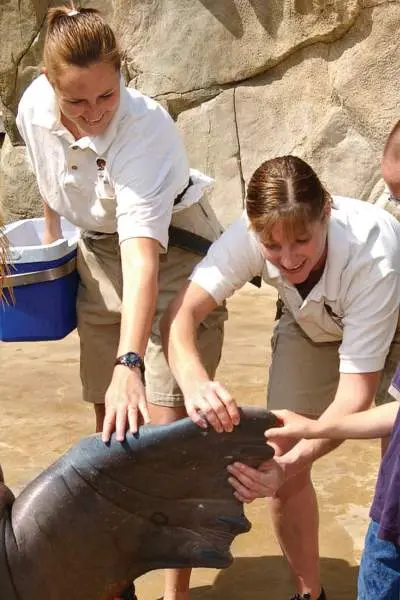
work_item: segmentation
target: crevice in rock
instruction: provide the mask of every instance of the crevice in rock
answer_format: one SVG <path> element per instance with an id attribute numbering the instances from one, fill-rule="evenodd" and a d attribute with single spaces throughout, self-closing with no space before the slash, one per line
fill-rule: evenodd
<path id="1" fill-rule="evenodd" d="M 239 85 L 249 83 L 274 69 L 302 50 L 320 44 L 324 44 L 328 46 L 338 41 L 347 35 L 354 26 L 363 11 L 370 9 L 369 8 L 360 8 L 360 11 L 355 13 L 351 21 L 342 27 L 338 27 L 336 31 L 323 34 L 315 37 L 311 40 L 306 40 L 289 49 L 287 52 L 281 55 L 274 60 L 270 60 L 267 64 L 262 66 L 249 76 L 233 80 L 234 81 L 224 83 L 216 82 L 209 88 L 197 88 L 180 92 L 173 91 L 157 94 L 154 98 L 159 101 L 173 104 L 175 100 L 180 101 L 181 106 L 178 112 L 173 111 L 177 116 L 182 112 L 209 100 L 225 90 L 234 89 Z M 194 102 L 185 102 L 185 99 L 198 94 L 204 96 L 199 98 Z M 391 3 L 399 0 L 387 0 Z M 212 92 L 218 88 L 218 94 Z"/>
<path id="2" fill-rule="evenodd" d="M 387 0 L 384 2 L 379 2 L 373 3 L 366 5 L 362 6 L 362 10 L 367 10 L 369 9 L 392 4 L 398 5 L 399 1 L 397 0 Z"/>
<path id="3" fill-rule="evenodd" d="M 208 102 L 222 93 L 223 89 L 219 88 L 200 88 L 189 92 L 177 93 L 168 92 L 170 93 L 155 94 L 154 99 L 166 107 L 171 115 L 175 121 L 181 113 L 199 106 L 205 102 Z"/>
<path id="4" fill-rule="evenodd" d="M 242 199 L 242 208 L 244 208 L 245 200 L 245 180 L 243 174 L 242 162 L 241 157 L 241 149 L 239 133 L 238 127 L 236 107 L 236 87 L 233 90 L 233 112 L 235 128 L 237 141 L 237 148 L 238 148 L 236 157 L 241 185 Z"/>
<path id="5" fill-rule="evenodd" d="M 33 33 L 26 47 L 16 58 L 12 55 L 13 87 L 9 90 L 0 90 L 0 92 L 7 93 L 6 97 L 0 97 L 6 113 L 4 120 L 5 128 L 13 145 L 23 145 L 23 142 L 15 124 L 15 120 L 16 106 L 18 102 L 17 96 L 18 82 L 18 73 L 20 65 L 24 58 L 29 52 L 32 46 L 42 30 L 46 19 L 46 11 L 39 26 Z"/>
<path id="6" fill-rule="evenodd" d="M 43 28 L 46 20 L 47 15 L 46 11 L 38 28 L 32 35 L 28 43 L 27 47 L 23 50 L 15 61 L 13 61 L 15 66 L 15 76 L 14 83 L 13 94 L 15 94 L 17 86 L 18 72 L 19 67 L 22 61 L 27 54 L 30 50 L 33 44 L 39 35 Z M 7 107 L 10 108 L 10 106 Z"/>

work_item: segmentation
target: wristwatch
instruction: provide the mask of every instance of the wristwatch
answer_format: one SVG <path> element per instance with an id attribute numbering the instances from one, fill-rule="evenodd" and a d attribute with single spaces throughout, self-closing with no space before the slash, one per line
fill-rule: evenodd
<path id="1" fill-rule="evenodd" d="M 128 352 L 116 358 L 114 366 L 118 365 L 122 365 L 126 366 L 131 369 L 139 367 L 143 380 L 144 378 L 145 368 L 144 361 L 138 353 L 134 352 Z"/>

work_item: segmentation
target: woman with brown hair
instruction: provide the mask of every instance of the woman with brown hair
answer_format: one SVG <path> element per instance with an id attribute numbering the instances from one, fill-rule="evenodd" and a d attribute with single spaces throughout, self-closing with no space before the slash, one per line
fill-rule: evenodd
<path id="1" fill-rule="evenodd" d="M 369 408 L 375 396 L 378 403 L 388 402 L 387 388 L 400 354 L 399 341 L 395 336 L 398 318 L 400 291 L 400 224 L 390 215 L 381 209 L 357 200 L 329 195 L 308 163 L 294 156 L 283 156 L 264 162 L 255 172 L 249 181 L 245 212 L 214 244 L 171 305 L 161 325 L 164 348 L 172 370 L 184 394 L 187 412 L 194 421 L 204 428 L 209 423 L 218 431 L 230 431 L 238 422 L 237 407 L 229 391 L 220 383 L 209 378 L 196 348 L 195 333 L 199 323 L 216 307 L 254 276 L 261 275 L 264 282 L 278 289 L 280 309 L 272 340 L 272 360 L 269 371 L 268 409 L 289 409 L 302 415 L 323 420 Z M 275 461 L 256 470 L 239 463 L 229 466 L 230 481 L 239 500 L 249 502 L 258 497 L 269 496 L 274 526 L 282 549 L 289 563 L 296 589 L 293 599 L 325 600 L 325 593 L 321 587 L 318 554 L 318 508 L 310 474 L 313 461 L 336 447 L 339 443 L 326 440 L 281 441 Z"/>
<path id="2" fill-rule="evenodd" d="M 210 240 L 216 240 L 221 230 L 202 196 L 211 179 L 189 167 L 184 146 L 172 119 L 159 104 L 124 84 L 121 78 L 121 55 L 113 31 L 96 10 L 63 6 L 49 9 L 45 41 L 43 73 L 26 90 L 19 104 L 17 122 L 44 201 L 45 229 L 44 241 L 50 243 L 61 236 L 60 214 L 82 229 L 78 249 L 79 290 L 78 295 L 78 329 L 81 346 L 81 373 L 84 400 L 95 404 L 96 431 L 102 431 L 105 443 L 116 429 L 116 440 L 123 441 L 127 427 L 135 434 L 140 420 L 156 423 L 172 421 L 185 415 L 182 394 L 169 369 L 162 351 L 158 326 L 159 317 L 181 284 L 189 275 Z M 222 308 L 211 315 L 199 330 L 198 343 L 212 378 L 220 357 L 226 310 Z M 164 600 L 186 600 L 188 593 L 189 571 L 168 571 Z"/>

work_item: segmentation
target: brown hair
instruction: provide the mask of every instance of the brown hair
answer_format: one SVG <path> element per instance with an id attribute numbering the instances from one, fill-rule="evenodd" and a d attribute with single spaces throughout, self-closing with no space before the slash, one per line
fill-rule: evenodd
<path id="1" fill-rule="evenodd" d="M 86 67 L 94 63 L 105 61 L 115 66 L 118 71 L 121 65 L 121 54 L 116 42 L 115 36 L 110 26 L 106 23 L 97 10 L 89 8 L 77 9 L 73 5 L 50 8 L 47 15 L 47 30 L 44 45 L 44 64 L 49 74 L 50 79 L 55 76 L 62 65 L 72 65 L 80 67 Z"/>
<path id="2" fill-rule="evenodd" d="M 275 223 L 282 223 L 286 235 L 291 239 L 307 231 L 311 223 L 324 218 L 326 206 L 331 204 L 331 198 L 310 166 L 299 158 L 290 155 L 272 159 L 262 163 L 252 176 L 248 185 L 246 203 L 246 210 L 252 228 L 257 234 L 262 234 L 265 241 L 269 240 Z"/>

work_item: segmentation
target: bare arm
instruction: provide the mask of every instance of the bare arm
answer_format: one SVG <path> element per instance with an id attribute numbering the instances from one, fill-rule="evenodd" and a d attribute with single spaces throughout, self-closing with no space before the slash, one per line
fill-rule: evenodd
<path id="1" fill-rule="evenodd" d="M 142 357 L 145 351 L 150 334 L 155 311 L 158 289 L 159 247 L 158 241 L 150 238 L 135 238 L 124 241 L 121 245 L 121 258 L 123 278 L 123 294 L 120 341 L 118 351 L 118 355 L 131 351 L 137 351 Z"/>
<path id="2" fill-rule="evenodd" d="M 145 238 L 133 238 L 125 241 L 121 244 L 121 257 L 123 277 L 123 292 L 120 339 L 118 350 L 118 356 L 131 351 L 136 352 L 143 358 L 151 330 L 155 310 L 158 287 L 159 243 L 155 239 Z M 145 421 L 149 421 L 145 392 L 139 368 L 131 369 L 122 365 L 117 365 L 114 369 L 112 380 L 106 394 L 106 414 L 103 430 L 102 440 L 107 442 L 112 432 L 116 428 L 116 438 L 121 441 L 125 438 L 127 419 L 132 432 L 137 432 L 139 412 L 140 411 Z"/>
<path id="3" fill-rule="evenodd" d="M 163 347 L 171 369 L 184 395 L 191 391 L 194 378 L 198 383 L 210 381 L 208 375 L 201 361 L 196 344 L 196 331 L 202 320 L 218 306 L 215 300 L 205 291 L 195 283 L 187 282 L 170 304 L 160 323 L 160 328 Z"/>
<path id="4" fill-rule="evenodd" d="M 233 399 L 224 386 L 217 381 L 211 382 L 209 377 L 202 363 L 196 344 L 196 332 L 198 327 L 208 314 L 217 307 L 217 303 L 208 293 L 195 283 L 189 281 L 182 288 L 168 308 L 161 321 L 160 326 L 161 335 L 164 351 L 172 371 L 184 395 L 186 409 L 192 420 L 202 427 L 206 427 L 208 422 L 218 431 L 230 431 L 239 421 L 239 412 Z"/>
<path id="5" fill-rule="evenodd" d="M 268 429 L 265 433 L 265 437 L 272 441 L 282 438 L 314 439 L 321 438 L 326 438 L 334 440 L 355 439 L 371 439 L 384 437 L 390 435 L 399 409 L 399 404 L 396 400 L 387 404 L 357 413 L 325 420 L 312 420 L 287 410 L 272 411 L 282 423 L 281 427 Z"/>
<path id="6" fill-rule="evenodd" d="M 50 207 L 44 199 L 44 213 L 45 227 L 43 237 L 43 244 L 50 244 L 58 239 L 62 238 L 62 233 L 60 219 L 60 215 L 50 208 Z"/>
<path id="7" fill-rule="evenodd" d="M 338 420 L 347 415 L 369 409 L 376 393 L 381 371 L 372 373 L 350 374 L 341 372 L 338 387 L 334 401 L 331 403 L 318 420 L 323 424 L 334 419 Z M 309 440 L 303 439 L 296 444 L 290 451 L 286 453 L 282 459 L 286 476 L 289 477 L 293 476 L 319 458 L 336 448 L 342 442 L 337 440 L 321 439 Z"/>

